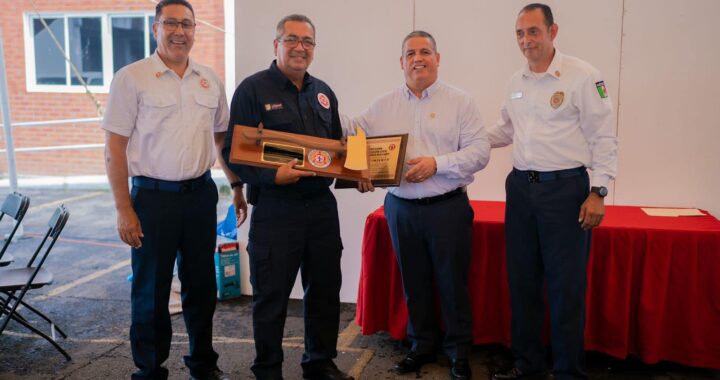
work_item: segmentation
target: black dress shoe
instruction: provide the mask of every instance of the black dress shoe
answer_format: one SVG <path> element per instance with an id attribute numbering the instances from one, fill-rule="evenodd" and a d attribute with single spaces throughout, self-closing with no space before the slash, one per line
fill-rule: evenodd
<path id="1" fill-rule="evenodd" d="M 437 357 L 433 354 L 419 354 L 413 351 L 411 351 L 404 359 L 399 362 L 394 366 L 393 371 L 397 374 L 404 374 L 419 371 L 422 366 L 426 364 L 435 362 Z"/>
<path id="2" fill-rule="evenodd" d="M 466 380 L 471 379 L 471 370 L 467 359 L 452 359 L 450 365 L 450 380 Z"/>
<path id="3" fill-rule="evenodd" d="M 215 368 L 215 369 L 206 374 L 205 375 L 196 377 L 191 375 L 189 380 L 229 380 L 229 377 L 222 371 L 218 368 Z"/>
<path id="4" fill-rule="evenodd" d="M 537 371 L 531 372 L 523 371 L 518 368 L 513 368 L 507 372 L 501 373 L 496 373 L 492 375 L 493 380 L 523 379 L 531 380 L 532 379 L 546 379 L 547 375 L 546 371 Z"/>
<path id="5" fill-rule="evenodd" d="M 354 380 L 353 376 L 350 376 L 339 370 L 333 362 L 329 361 L 328 363 L 320 365 L 314 365 L 308 368 L 303 367 L 303 378 L 313 380 Z"/>

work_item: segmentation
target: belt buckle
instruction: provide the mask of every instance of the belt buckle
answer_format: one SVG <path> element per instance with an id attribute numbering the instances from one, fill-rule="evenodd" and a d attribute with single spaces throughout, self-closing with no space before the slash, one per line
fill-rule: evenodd
<path id="1" fill-rule="evenodd" d="M 535 171 L 528 171 L 528 179 L 529 183 L 535 183 L 540 181 L 540 176 L 539 172 Z"/>

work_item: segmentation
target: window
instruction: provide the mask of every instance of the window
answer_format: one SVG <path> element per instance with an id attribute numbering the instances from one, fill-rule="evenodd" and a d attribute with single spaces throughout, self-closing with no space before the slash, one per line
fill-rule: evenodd
<path id="1" fill-rule="evenodd" d="M 59 39 L 59 44 L 64 45 L 64 19 L 45 19 L 49 29 L 45 30 L 40 20 L 33 20 L 33 28 L 35 56 L 44 58 L 35 61 L 35 66 L 37 81 L 38 84 L 47 84 L 51 85 L 62 84 L 66 84 L 66 79 L 65 66 L 62 53 L 57 48 L 48 30 L 52 31 L 55 36 Z"/>
<path id="2" fill-rule="evenodd" d="M 111 17 L 112 30 L 113 60 L 113 73 L 118 71 L 122 67 L 145 57 L 155 51 L 157 44 L 152 34 L 152 24 L 154 21 L 154 15 L 147 17 Z"/>
<path id="3" fill-rule="evenodd" d="M 70 60 L 75 64 L 83 80 L 89 85 L 103 85 L 103 74 L 101 36 L 101 19 L 96 17 L 90 18 L 85 18 L 73 17 L 68 19 L 69 53 Z M 76 75 L 71 75 L 71 85 L 80 85 L 81 83 Z"/>
<path id="4" fill-rule="evenodd" d="M 63 48 L 84 81 L 96 91 L 108 91 L 113 74 L 126 65 L 148 56 L 154 52 L 157 45 L 152 34 L 152 24 L 154 20 L 154 14 L 144 13 L 102 14 L 43 14 L 43 18 L 47 24 L 47 29 L 38 16 L 34 14 L 26 14 L 26 71 L 28 91 L 57 92 L 83 92 L 84 88 L 68 62 L 66 62 L 61 51 L 57 47 L 58 43 Z"/>

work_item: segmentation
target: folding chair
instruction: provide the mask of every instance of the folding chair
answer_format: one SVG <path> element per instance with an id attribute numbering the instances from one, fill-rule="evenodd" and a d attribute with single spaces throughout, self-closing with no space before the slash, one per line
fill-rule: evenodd
<path id="1" fill-rule="evenodd" d="M 30 201 L 28 197 L 16 192 L 13 192 L 6 197 L 0 209 L 0 222 L 6 214 L 7 215 L 14 220 L 14 225 L 11 231 L 5 239 L 4 243 L 0 251 L 0 267 L 6 266 L 14 261 L 14 257 L 8 253 L 6 256 L 6 251 L 19 227 L 22 220 L 29 206 Z"/>
<path id="2" fill-rule="evenodd" d="M 62 204 L 54 212 L 48 223 L 48 229 L 37 248 L 25 267 L 0 270 L 0 290 L 6 297 L 1 300 L 0 315 L 4 316 L 0 328 L 0 336 L 12 319 L 48 341 L 70 361 L 71 357 L 55 340 L 55 331 L 59 332 L 63 338 L 67 338 L 66 334 L 60 329 L 46 316 L 23 300 L 28 290 L 42 287 L 53 283 L 53 275 L 42 267 L 65 225 L 69 217 L 69 213 Z M 39 316 L 50 324 L 51 336 L 49 336 L 29 323 L 27 319 L 18 313 L 18 306 L 22 304 L 26 308 Z"/>

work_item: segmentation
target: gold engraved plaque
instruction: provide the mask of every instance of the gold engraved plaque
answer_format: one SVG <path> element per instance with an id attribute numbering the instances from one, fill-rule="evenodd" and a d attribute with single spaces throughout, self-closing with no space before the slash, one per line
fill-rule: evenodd
<path id="1" fill-rule="evenodd" d="M 405 153 L 408 134 L 392 135 L 385 136 L 367 137 L 367 144 L 368 164 L 371 181 L 374 187 L 389 187 L 398 186 L 402 179 L 402 174 L 405 158 Z M 336 183 L 336 188 L 354 188 L 358 186 L 356 181 L 338 181 Z"/>

